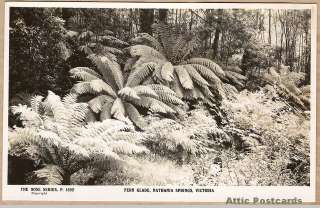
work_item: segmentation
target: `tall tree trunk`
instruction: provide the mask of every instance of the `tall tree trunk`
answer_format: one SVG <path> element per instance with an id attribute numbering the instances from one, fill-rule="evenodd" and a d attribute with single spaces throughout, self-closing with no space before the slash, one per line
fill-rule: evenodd
<path id="1" fill-rule="evenodd" d="M 140 32 L 144 32 L 150 34 L 152 34 L 152 25 L 154 21 L 154 10 L 152 9 L 140 9 Z"/>
<path id="2" fill-rule="evenodd" d="M 269 25 L 269 33 L 268 42 L 271 46 L 271 9 L 269 9 L 269 23 L 268 21 Z"/>
<path id="3" fill-rule="evenodd" d="M 166 9 L 159 9 L 159 22 L 164 23 L 162 24 L 167 24 L 167 22 L 168 10 Z"/>
<path id="4" fill-rule="evenodd" d="M 190 17 L 189 30 L 191 31 L 192 30 L 193 18 L 193 13 L 194 12 L 190 11 L 191 19 Z"/>
<path id="5" fill-rule="evenodd" d="M 221 24 L 223 11 L 222 9 L 218 9 L 218 13 L 217 26 L 215 32 L 214 40 L 213 43 L 212 47 L 213 51 L 213 59 L 215 59 L 217 57 L 219 44 L 219 39 L 221 31 Z"/>

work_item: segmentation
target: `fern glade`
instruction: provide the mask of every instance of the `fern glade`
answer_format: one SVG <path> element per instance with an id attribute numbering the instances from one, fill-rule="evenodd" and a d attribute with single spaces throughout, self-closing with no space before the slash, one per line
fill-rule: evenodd
<path id="1" fill-rule="evenodd" d="M 198 37 L 191 34 L 182 34 L 176 33 L 166 25 L 155 24 L 154 29 L 159 41 L 152 36 L 145 33 L 139 34 L 134 38 L 131 41 L 134 45 L 129 48 L 130 55 L 137 60 L 132 64 L 133 59 L 130 59 L 131 64 L 126 68 L 130 68 L 139 78 L 139 83 L 150 82 L 148 77 L 152 77 L 153 82 L 163 84 L 169 86 L 180 96 L 187 100 L 194 99 L 201 99 L 206 98 L 207 102 L 214 97 L 212 92 L 220 99 L 225 96 L 221 80 L 226 80 L 226 75 L 219 65 L 208 59 L 202 58 L 190 58 L 198 43 Z"/>
<path id="2" fill-rule="evenodd" d="M 144 123 L 142 117 L 139 112 L 139 108 L 144 108 L 155 113 L 176 113 L 175 109 L 177 105 L 183 105 L 183 103 L 172 90 L 165 86 L 157 84 L 139 85 L 143 79 L 147 77 L 152 72 L 152 68 L 155 64 L 144 65 L 142 70 L 132 71 L 125 80 L 119 64 L 109 59 L 107 57 L 93 54 L 88 57 L 95 63 L 100 74 L 86 67 L 78 67 L 70 70 L 71 75 L 81 80 L 73 87 L 72 91 L 78 94 L 93 94 L 97 97 L 95 97 L 89 101 L 89 105 L 93 112 L 100 113 L 100 120 L 112 118 L 128 122 L 130 119 L 138 128 L 143 128 Z"/>
<path id="3" fill-rule="evenodd" d="M 13 113 L 18 114 L 20 118 L 26 122 L 24 128 L 16 128 L 9 133 L 9 155 L 19 158 L 27 158 L 37 162 L 37 170 L 30 172 L 26 179 L 26 183 L 35 184 L 70 184 L 70 178 L 72 174 L 84 168 L 90 167 L 102 169 L 107 169 L 110 162 L 123 163 L 122 155 L 130 155 L 145 153 L 149 152 L 145 147 L 140 144 L 142 140 L 140 133 L 134 132 L 134 128 L 120 121 L 106 119 L 102 122 L 90 122 L 86 124 L 85 120 L 88 109 L 87 104 L 80 103 L 76 103 L 76 96 L 72 94 L 68 95 L 62 101 L 60 97 L 49 91 L 49 94 L 44 101 L 37 96 L 32 99 L 31 107 L 21 106 L 12 107 Z M 33 121 L 40 119 L 42 121 L 37 123 Z"/>

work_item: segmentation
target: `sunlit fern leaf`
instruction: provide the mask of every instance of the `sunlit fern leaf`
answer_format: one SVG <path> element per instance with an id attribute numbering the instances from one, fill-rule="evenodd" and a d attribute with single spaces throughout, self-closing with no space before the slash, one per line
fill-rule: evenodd
<path id="1" fill-rule="evenodd" d="M 124 104 L 126 109 L 127 114 L 130 119 L 138 128 L 143 129 L 146 124 L 145 123 L 142 117 L 139 112 L 136 108 L 136 107 L 129 103 L 125 102 Z"/>
<path id="2" fill-rule="evenodd" d="M 169 103 L 177 105 L 183 105 L 184 103 L 181 99 L 176 96 L 176 94 L 174 95 L 161 90 L 159 90 L 155 92 L 158 94 L 158 100 L 159 100 L 165 103 Z"/>
<path id="3" fill-rule="evenodd" d="M 100 120 L 103 121 L 107 119 L 110 119 L 111 117 L 111 109 L 113 105 L 113 100 L 112 102 L 108 102 L 104 103 L 104 104 L 101 109 L 100 116 Z"/>
<path id="4" fill-rule="evenodd" d="M 152 57 L 156 59 L 158 59 L 164 61 L 166 60 L 165 56 L 159 52 L 157 50 L 145 45 L 135 45 L 130 47 L 130 55 L 133 57 L 137 56 L 146 57 Z"/>
<path id="5" fill-rule="evenodd" d="M 184 65 L 184 67 L 188 73 L 192 80 L 200 86 L 202 87 L 210 85 L 209 84 L 197 71 L 197 70 L 190 65 Z"/>
<path id="6" fill-rule="evenodd" d="M 86 103 L 77 103 L 70 107 L 69 112 L 73 115 L 68 120 L 74 127 L 77 126 L 82 126 L 84 125 L 89 112 L 88 104 Z"/>
<path id="7" fill-rule="evenodd" d="M 79 79 L 85 81 L 89 81 L 97 79 L 101 79 L 99 77 L 95 76 L 90 73 L 82 71 L 79 72 L 73 73 L 72 72 L 71 77 L 74 78 Z"/>
<path id="8" fill-rule="evenodd" d="M 106 57 L 102 57 L 104 56 L 100 57 L 102 62 L 105 64 L 105 69 L 107 69 L 109 73 L 113 74 L 112 75 L 111 77 L 113 78 L 118 87 L 118 89 L 121 89 L 123 86 L 124 81 L 123 76 L 120 65 L 116 62 L 110 60 Z"/>
<path id="9" fill-rule="evenodd" d="M 41 109 L 40 110 L 41 106 L 41 103 L 44 97 L 43 96 L 35 95 L 37 96 L 33 96 L 30 100 L 31 108 L 34 112 L 39 113 Z"/>
<path id="10" fill-rule="evenodd" d="M 38 185 L 61 185 L 63 182 L 63 178 L 64 172 L 59 166 L 53 165 L 47 165 L 42 168 L 38 170 L 32 172 L 27 178 L 27 184 Z"/>
<path id="11" fill-rule="evenodd" d="M 152 98 L 150 99 L 153 99 L 150 107 L 150 111 L 154 113 L 161 113 L 168 114 L 172 114 L 176 113 L 176 111 L 166 104 L 162 102 Z"/>
<path id="12" fill-rule="evenodd" d="M 149 109 L 153 101 L 153 98 L 149 97 L 142 96 L 139 100 L 133 100 L 130 102 L 134 104 L 134 105 L 148 109 Z"/>
<path id="13" fill-rule="evenodd" d="M 168 94 L 174 96 L 176 96 L 176 93 L 168 87 L 158 84 L 149 84 L 151 85 L 147 85 L 157 93 L 159 92 L 161 93 Z"/>
<path id="14" fill-rule="evenodd" d="M 115 99 L 111 97 L 106 95 L 100 95 L 90 100 L 88 103 L 90 107 L 93 112 L 98 113 L 102 110 L 103 105 L 107 102 L 111 102 Z"/>
<path id="15" fill-rule="evenodd" d="M 180 82 L 176 73 L 174 73 L 174 78 L 173 82 L 170 83 L 170 88 L 176 93 L 177 97 L 182 98 L 184 95 L 184 90 Z"/>
<path id="16" fill-rule="evenodd" d="M 188 63 L 193 64 L 199 64 L 207 67 L 213 71 L 220 79 L 224 79 L 225 77 L 225 73 L 219 65 L 218 65 L 214 62 L 208 59 L 204 58 L 192 58 L 188 60 Z"/>
<path id="17" fill-rule="evenodd" d="M 198 71 L 200 75 L 206 79 L 209 83 L 221 83 L 221 81 L 219 77 L 212 71 L 208 68 L 202 65 L 198 64 L 189 64 Z"/>
<path id="18" fill-rule="evenodd" d="M 133 154 L 148 153 L 149 151 L 146 147 L 137 145 L 123 140 L 118 140 L 120 141 L 114 141 L 110 143 L 109 142 L 110 148 L 111 148 L 113 152 L 115 152 L 119 154 L 124 154 L 129 155 Z"/>
<path id="19" fill-rule="evenodd" d="M 140 98 L 135 90 L 130 87 L 126 87 L 122 88 L 122 89 L 118 91 L 118 95 L 124 98 L 129 100 L 136 99 L 140 99 Z"/>
<path id="20" fill-rule="evenodd" d="M 92 75 L 93 76 L 99 78 L 97 79 L 102 79 L 102 76 L 98 73 L 92 69 L 91 69 L 87 67 L 74 67 L 76 68 L 72 68 L 69 72 L 71 74 L 75 74 L 81 72 L 85 72 Z"/>
<path id="21" fill-rule="evenodd" d="M 112 107 L 111 108 L 111 113 L 112 117 L 113 117 L 121 121 L 125 121 L 126 119 L 125 120 L 126 111 L 123 103 L 121 99 L 120 98 L 116 98 L 114 102 Z"/>
<path id="22" fill-rule="evenodd" d="M 129 41 L 135 44 L 140 44 L 147 45 L 154 48 L 160 52 L 164 51 L 163 50 L 163 48 L 156 38 L 147 33 L 138 33 L 136 37 Z"/>
<path id="23" fill-rule="evenodd" d="M 112 73 L 110 67 L 106 65 L 107 64 L 103 62 L 100 55 L 92 54 L 87 57 L 87 58 L 91 60 L 96 66 L 98 70 L 102 75 L 103 76 L 103 80 L 106 82 L 115 89 L 117 88 L 117 86 L 115 82 L 114 77 L 110 76 L 110 73 Z"/>
<path id="24" fill-rule="evenodd" d="M 71 90 L 72 93 L 82 94 L 91 93 L 93 94 L 98 93 L 94 91 L 91 86 L 91 82 L 81 82 L 74 84 L 74 85 Z"/>
<path id="25" fill-rule="evenodd" d="M 78 99 L 78 95 L 74 93 L 70 93 L 68 94 L 62 98 L 62 101 L 64 105 L 68 106 L 76 103 Z"/>
<path id="26" fill-rule="evenodd" d="M 184 67 L 179 65 L 180 66 L 175 66 L 175 71 L 183 88 L 186 89 L 193 89 L 194 85 L 193 87 L 193 82 L 189 74 Z"/>
<path id="27" fill-rule="evenodd" d="M 104 92 L 115 98 L 116 97 L 117 97 L 116 93 L 114 91 L 111 86 L 107 84 L 107 83 L 100 79 L 98 79 L 90 81 L 90 86 L 93 91 L 98 93 L 103 92 Z M 84 81 L 83 83 L 85 83 Z"/>
<path id="28" fill-rule="evenodd" d="M 158 95 L 152 88 L 147 85 L 141 85 L 137 86 L 133 87 L 133 88 L 136 92 L 138 96 L 146 96 L 153 97 L 157 98 L 158 96 Z"/>
<path id="29" fill-rule="evenodd" d="M 110 132 L 111 130 L 115 129 L 115 131 L 123 131 L 130 130 L 130 126 L 126 125 L 124 122 L 112 119 L 106 119 L 100 122 L 95 122 L 88 124 L 81 129 L 81 136 L 83 137 L 87 137 L 91 138 L 98 137 L 106 132 Z"/>
<path id="30" fill-rule="evenodd" d="M 25 105 L 18 104 L 20 105 L 16 106 L 11 106 L 11 112 L 16 115 L 18 115 L 18 118 L 22 121 L 22 125 L 26 127 L 37 126 L 41 125 L 42 124 L 42 120 L 39 118 L 38 113 L 29 108 Z"/>
<path id="31" fill-rule="evenodd" d="M 161 73 L 161 78 L 165 80 L 166 81 L 171 82 L 173 79 L 173 74 L 174 70 L 173 66 L 170 62 L 166 62 L 162 65 L 160 75 Z"/>
<path id="32" fill-rule="evenodd" d="M 133 87 L 143 82 L 143 80 L 147 77 L 154 71 L 156 64 L 157 63 L 151 62 L 147 63 L 145 63 L 141 66 L 137 68 L 133 71 L 130 74 L 127 80 L 126 85 L 128 87 Z"/>

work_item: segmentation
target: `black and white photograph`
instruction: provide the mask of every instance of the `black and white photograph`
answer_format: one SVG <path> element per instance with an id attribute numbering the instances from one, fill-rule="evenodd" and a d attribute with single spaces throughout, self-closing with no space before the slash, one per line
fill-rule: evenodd
<path id="1" fill-rule="evenodd" d="M 242 187 L 243 193 L 251 188 L 274 188 L 273 194 L 281 193 L 281 187 L 286 187 L 293 194 L 313 193 L 304 191 L 314 190 L 315 182 L 315 50 L 315 11 L 312 5 L 262 5 L 220 4 L 188 4 L 90 3 L 82 4 L 78 2 L 66 4 L 48 2 L 43 4 L 22 2 L 7 6 L 5 69 L 4 122 L 8 128 L 4 130 L 3 145 L 3 193 L 9 187 L 65 187 L 66 191 L 83 187 L 91 189 L 109 187 L 121 188 L 123 194 L 142 192 L 146 194 L 179 194 L 186 198 L 190 194 L 206 196 L 206 200 L 215 200 L 209 196 L 221 192 L 220 187 L 233 188 Z M 31 191 L 32 200 L 45 200 Z M 105 195 L 107 201 L 115 199 Z M 83 196 L 82 200 L 89 200 L 89 196 Z M 314 199 L 315 193 L 306 198 Z M 67 192 L 62 200 L 68 200 Z M 141 193 L 138 198 L 146 197 Z"/>

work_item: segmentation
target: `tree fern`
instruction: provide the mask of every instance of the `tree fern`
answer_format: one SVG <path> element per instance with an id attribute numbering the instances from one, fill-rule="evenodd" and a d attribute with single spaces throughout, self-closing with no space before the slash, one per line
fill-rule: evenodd
<path id="1" fill-rule="evenodd" d="M 27 125 L 23 128 L 16 128 L 9 133 L 9 155 L 20 158 L 27 158 L 38 161 L 37 169 L 29 173 L 26 180 L 26 184 L 49 184 L 53 185 L 66 184 L 70 184 L 70 178 L 72 174 L 84 168 L 92 167 L 102 169 L 108 169 L 109 162 L 124 164 L 123 155 L 133 155 L 149 152 L 146 148 L 140 144 L 142 140 L 139 134 L 133 132 L 134 128 L 120 121 L 106 119 L 102 122 L 92 122 L 88 123 L 84 122 L 86 113 L 88 110 L 88 105 L 81 103 L 76 103 L 70 102 L 71 95 L 67 96 L 64 102 L 57 96 L 51 91 L 45 100 L 38 103 L 37 106 L 44 106 L 45 112 L 37 116 L 44 121 L 37 125 Z M 30 112 L 37 114 L 32 108 L 17 106 L 12 108 L 13 112 L 19 114 L 21 119 L 25 120 L 29 123 L 34 116 L 30 116 Z M 135 115 L 131 105 L 131 118 L 138 119 L 137 115 Z M 34 100 L 40 100 L 36 96 Z M 119 111 L 119 109 L 113 109 L 113 111 Z"/>
<path id="2" fill-rule="evenodd" d="M 143 123 L 141 115 L 138 115 L 141 107 L 156 113 L 172 114 L 176 112 L 167 104 L 180 105 L 185 104 L 176 96 L 175 92 L 167 87 L 157 84 L 143 85 L 139 85 L 143 80 L 155 70 L 154 67 L 157 63 L 145 63 L 129 73 L 126 81 L 124 81 L 124 77 L 122 74 L 122 70 L 118 68 L 115 70 L 105 70 L 112 68 L 112 63 L 109 61 L 103 62 L 107 58 L 100 56 L 94 56 L 93 59 L 99 68 L 101 73 L 100 78 L 88 81 L 88 78 L 78 75 L 81 71 L 76 68 L 70 70 L 71 75 L 80 78 L 79 82 L 75 84 L 72 91 L 81 94 L 94 94 L 96 97 L 89 101 L 89 105 L 93 112 L 100 113 L 100 120 L 111 118 L 113 118 L 124 121 L 131 120 L 137 127 L 141 128 Z M 170 63 L 169 62 L 165 68 L 171 68 Z M 142 103 L 147 100 L 147 103 Z M 99 77 L 96 74 L 95 77 Z"/>
<path id="3" fill-rule="evenodd" d="M 175 92 L 187 100 L 207 98 L 205 99 L 222 99 L 224 95 L 222 81 L 228 81 L 228 78 L 222 68 L 211 60 L 204 58 L 191 58 L 194 51 L 200 44 L 200 37 L 195 33 L 178 33 L 167 25 L 159 24 L 153 24 L 155 38 L 145 34 L 139 35 L 131 40 L 134 45 L 129 48 L 130 55 L 136 59 L 136 63 L 132 65 L 131 69 L 138 78 L 136 84 L 143 83 L 148 77 L 152 77 L 152 82 L 172 87 Z M 243 78 L 237 75 L 232 74 L 232 77 Z M 131 58 L 129 62 L 133 62 Z M 148 68 L 145 66 L 151 66 Z"/>

